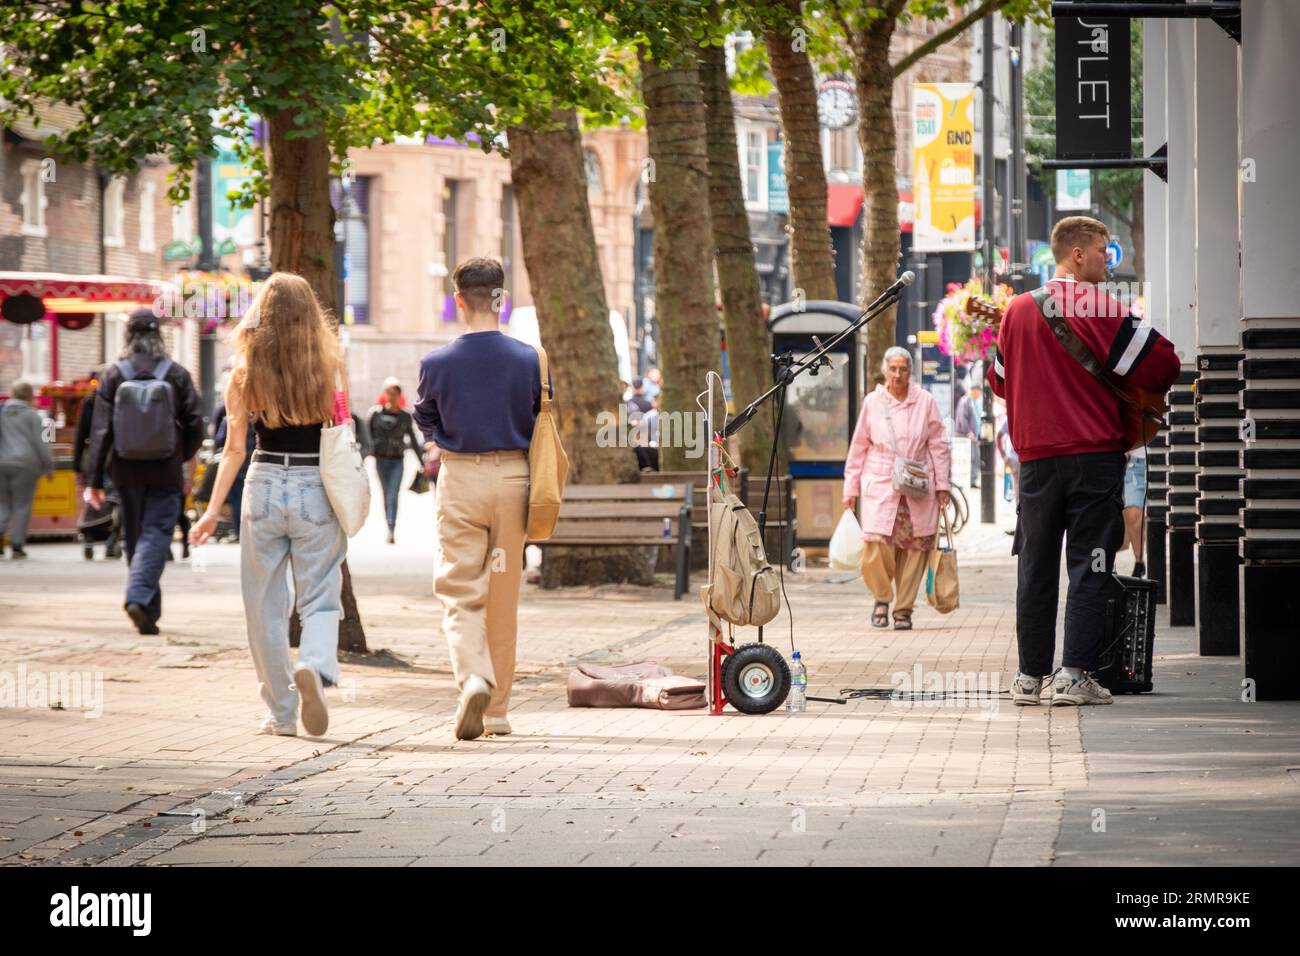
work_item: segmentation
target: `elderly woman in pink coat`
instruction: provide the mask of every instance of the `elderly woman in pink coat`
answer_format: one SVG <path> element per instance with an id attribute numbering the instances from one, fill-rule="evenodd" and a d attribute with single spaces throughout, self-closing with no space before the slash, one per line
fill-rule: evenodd
<path id="1" fill-rule="evenodd" d="M 927 555 L 935 547 L 939 509 L 948 503 L 950 453 L 939 408 L 932 395 L 912 382 L 911 354 L 897 346 L 886 351 L 882 365 L 886 381 L 864 400 L 845 464 L 844 508 L 851 511 L 860 496 L 864 549 L 860 572 L 876 600 L 871 619 L 872 627 L 887 627 L 890 602 L 894 603 L 893 621 L 895 630 L 911 630 L 911 617 L 918 589 L 927 567 Z M 928 487 L 921 497 L 906 495 L 893 487 L 896 456 L 919 462 L 929 473 Z"/>

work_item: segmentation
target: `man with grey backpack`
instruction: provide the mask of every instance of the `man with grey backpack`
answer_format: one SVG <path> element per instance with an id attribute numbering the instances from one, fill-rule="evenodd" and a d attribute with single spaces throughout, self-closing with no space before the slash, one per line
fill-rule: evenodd
<path id="1" fill-rule="evenodd" d="M 182 501 L 182 467 L 202 446 L 204 431 L 199 398 L 187 369 L 167 357 L 158 319 L 150 309 L 139 309 L 129 317 L 126 345 L 119 361 L 106 368 L 97 392 L 87 460 L 87 480 L 91 505 L 102 508 L 106 471 L 111 477 L 121 499 L 122 536 L 129 567 L 125 610 L 140 634 L 159 634 L 157 623 L 161 615 L 161 579 Z"/>

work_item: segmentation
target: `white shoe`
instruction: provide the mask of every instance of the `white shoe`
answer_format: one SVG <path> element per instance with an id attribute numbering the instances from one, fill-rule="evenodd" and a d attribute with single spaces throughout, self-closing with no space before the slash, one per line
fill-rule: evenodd
<path id="1" fill-rule="evenodd" d="M 456 715 L 454 732 L 457 739 L 470 740 L 480 737 L 484 732 L 483 713 L 490 700 L 491 688 L 485 679 L 475 674 L 466 679 L 462 689 Z"/>
<path id="2" fill-rule="evenodd" d="M 488 735 L 499 736 L 511 735 L 512 731 L 511 725 L 505 717 L 499 717 L 485 716 L 483 720 L 484 733 Z"/>
<path id="3" fill-rule="evenodd" d="M 309 736 L 321 736 L 327 731 L 329 722 L 328 712 L 324 694 L 324 686 L 318 673 L 307 664 L 299 664 L 294 671 L 294 680 L 299 692 L 302 724 Z"/>
<path id="4" fill-rule="evenodd" d="M 262 723 L 257 733 L 263 735 L 297 736 L 297 726 L 296 722 L 277 722 L 273 716 L 268 716 Z"/>
<path id="5" fill-rule="evenodd" d="M 1074 706 L 1111 704 L 1113 700 L 1111 693 L 1099 684 L 1092 675 L 1085 672 L 1080 680 L 1074 680 L 1062 670 L 1056 677 L 1053 686 L 1053 694 L 1050 702 L 1050 706 Z"/>
<path id="6" fill-rule="evenodd" d="M 1049 680 L 1045 677 L 1031 677 L 1018 672 L 1011 686 L 1012 701 L 1016 706 L 1041 705 L 1041 690 Z"/>

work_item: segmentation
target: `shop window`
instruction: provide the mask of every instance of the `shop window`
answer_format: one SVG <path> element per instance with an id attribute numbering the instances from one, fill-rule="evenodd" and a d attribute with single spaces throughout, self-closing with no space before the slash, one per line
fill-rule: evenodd
<path id="1" fill-rule="evenodd" d="M 124 177 L 113 177 L 105 188 L 104 195 L 104 212 L 103 245 L 113 247 L 120 247 L 124 245 L 124 227 L 125 223 L 124 196 L 126 181 Z"/>
<path id="2" fill-rule="evenodd" d="M 43 237 L 47 235 L 45 220 L 45 209 L 48 203 L 45 193 L 45 176 L 46 162 L 33 159 L 24 161 L 21 165 L 22 185 L 21 203 L 22 207 L 22 216 L 21 233 L 28 236 Z"/>

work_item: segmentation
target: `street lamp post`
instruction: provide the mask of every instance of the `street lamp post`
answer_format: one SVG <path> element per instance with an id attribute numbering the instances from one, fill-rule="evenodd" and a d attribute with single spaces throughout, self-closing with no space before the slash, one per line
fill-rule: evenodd
<path id="1" fill-rule="evenodd" d="M 992 294 L 994 283 L 993 265 L 995 248 L 993 222 L 995 205 L 994 68 L 994 25 L 992 15 L 984 17 L 982 28 L 982 58 L 983 78 L 982 82 L 983 150 L 982 168 L 983 178 L 983 244 L 986 293 Z M 986 387 L 983 391 L 983 405 L 978 440 L 981 493 L 981 523 L 995 523 L 995 504 L 993 470 L 993 433 L 992 396 Z"/>

